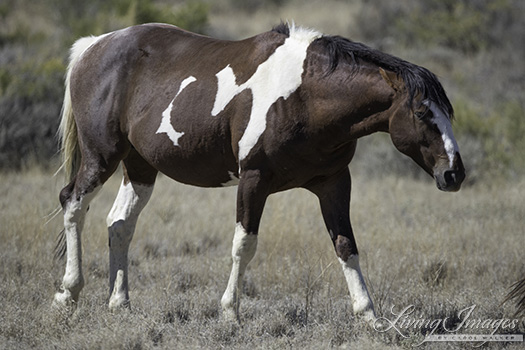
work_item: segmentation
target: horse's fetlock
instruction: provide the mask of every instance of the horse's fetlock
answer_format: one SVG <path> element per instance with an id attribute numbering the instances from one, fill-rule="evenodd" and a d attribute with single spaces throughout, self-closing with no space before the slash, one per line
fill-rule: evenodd
<path id="1" fill-rule="evenodd" d="M 74 300 L 78 300 L 78 297 L 80 293 L 84 286 L 84 280 L 82 276 L 74 276 L 66 275 L 63 280 L 62 287 L 65 293 L 66 291 L 70 293 Z"/>
<path id="2" fill-rule="evenodd" d="M 54 307 L 60 310 L 66 310 L 72 311 L 76 308 L 78 299 L 73 298 L 73 297 L 72 293 L 68 290 L 64 290 L 60 292 L 57 292 L 54 297 L 53 306 Z"/>
<path id="3" fill-rule="evenodd" d="M 125 309 L 129 309 L 130 307 L 130 303 L 129 298 L 127 298 L 125 293 L 118 292 L 116 293 L 112 293 L 112 294 L 109 301 L 108 307 L 112 310 Z"/>

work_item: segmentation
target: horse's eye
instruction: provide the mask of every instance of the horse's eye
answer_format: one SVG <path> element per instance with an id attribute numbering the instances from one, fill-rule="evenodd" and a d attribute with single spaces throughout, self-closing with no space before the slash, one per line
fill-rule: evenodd
<path id="1" fill-rule="evenodd" d="M 425 117 L 426 112 L 418 111 L 417 111 L 414 113 L 417 118 L 419 119 L 423 119 L 424 115 Z"/>

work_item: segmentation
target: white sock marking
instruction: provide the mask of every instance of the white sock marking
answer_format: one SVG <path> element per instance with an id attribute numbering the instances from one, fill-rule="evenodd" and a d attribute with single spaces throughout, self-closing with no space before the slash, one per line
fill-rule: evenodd
<path id="1" fill-rule="evenodd" d="M 221 300 L 222 307 L 228 318 L 237 318 L 238 314 L 239 302 L 240 293 L 242 289 L 242 280 L 247 266 L 255 254 L 257 246 L 257 235 L 247 233 L 241 223 L 237 223 L 232 248 L 232 268 L 227 288 Z"/>
<path id="2" fill-rule="evenodd" d="M 91 201 L 101 189 L 101 186 L 97 186 L 92 192 L 85 195 L 78 200 L 74 200 L 72 195 L 72 200 L 67 204 L 64 213 L 64 226 L 66 238 L 67 252 L 66 251 L 67 259 L 65 271 L 62 283 L 63 293 L 58 293 L 54 296 L 56 301 L 63 305 L 75 300 L 76 301 L 84 283 L 82 271 L 82 260 L 81 235 L 88 206 Z"/>
<path id="3" fill-rule="evenodd" d="M 280 98 L 287 99 L 300 85 L 302 81 L 303 65 L 309 44 L 321 35 L 317 32 L 306 30 L 292 26 L 290 30 L 290 35 L 264 63 L 260 64 L 253 76 L 241 86 L 237 85 L 235 74 L 229 65 L 216 74 L 218 81 L 218 90 L 212 112 L 213 117 L 218 115 L 236 95 L 247 89 L 251 90 L 253 98 L 251 114 L 248 124 L 239 142 L 239 162 L 244 159 L 255 145 L 266 128 L 266 116 L 270 107 Z"/>
<path id="4" fill-rule="evenodd" d="M 457 152 L 459 154 L 459 148 L 452 131 L 452 126 L 449 118 L 446 117 L 444 112 L 435 104 L 429 101 L 424 101 L 423 104 L 427 105 L 433 114 L 432 122 L 437 126 L 441 133 L 442 138 L 444 145 L 445 150 L 447 154 L 449 161 L 449 166 L 453 167 L 455 157 Z"/>
<path id="5" fill-rule="evenodd" d="M 129 182 L 125 183 L 123 180 L 115 201 L 108 215 L 107 220 L 108 230 L 110 242 L 110 283 L 114 284 L 109 286 L 113 291 L 110 297 L 109 303 L 109 307 L 113 308 L 125 305 L 128 301 L 128 271 L 127 266 L 129 245 L 131 241 L 139 214 L 145 206 L 151 196 L 153 189 L 153 185 L 141 185 Z"/>
<path id="6" fill-rule="evenodd" d="M 171 124 L 171 113 L 173 109 L 174 103 L 176 99 L 183 90 L 190 84 L 196 80 L 196 77 L 191 76 L 183 80 L 177 93 L 174 98 L 166 109 L 162 114 L 162 119 L 159 128 L 156 133 L 166 133 L 175 146 L 179 146 L 178 141 L 179 138 L 184 135 L 184 132 L 177 132 Z"/>
<path id="7" fill-rule="evenodd" d="M 339 258 L 338 259 L 342 266 L 352 301 L 354 313 L 364 313 L 366 318 L 371 318 L 375 317 L 373 305 L 367 290 L 360 268 L 358 255 L 351 255 L 346 262 Z"/>

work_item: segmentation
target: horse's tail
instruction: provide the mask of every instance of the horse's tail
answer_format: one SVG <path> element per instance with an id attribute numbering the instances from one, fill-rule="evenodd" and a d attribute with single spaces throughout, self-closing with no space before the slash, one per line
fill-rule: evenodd
<path id="1" fill-rule="evenodd" d="M 62 164 L 57 173 L 63 168 L 67 182 L 71 183 L 76 175 L 80 166 L 81 156 L 80 147 L 78 141 L 77 127 L 73 112 L 70 89 L 71 79 L 71 72 L 80 59 L 84 51 L 92 45 L 98 38 L 96 37 L 88 37 L 77 40 L 71 49 L 69 63 L 66 74 L 65 85 L 65 92 L 60 122 L 57 134 L 59 141 Z M 58 236 L 58 241 L 55 250 L 55 259 L 60 260 L 65 256 L 66 250 L 66 245 L 65 232 L 63 229 Z"/>
<path id="2" fill-rule="evenodd" d="M 71 50 L 69 64 L 67 70 L 65 82 L 65 91 L 60 124 L 58 130 L 58 137 L 60 145 L 60 151 L 62 159 L 62 164 L 60 169 L 64 169 L 67 181 L 71 182 L 79 169 L 81 156 L 78 141 L 77 129 L 72 107 L 70 90 L 71 78 L 71 73 L 74 67 L 78 62 L 84 51 L 94 43 L 99 38 L 95 37 L 85 37 L 76 41 Z"/>

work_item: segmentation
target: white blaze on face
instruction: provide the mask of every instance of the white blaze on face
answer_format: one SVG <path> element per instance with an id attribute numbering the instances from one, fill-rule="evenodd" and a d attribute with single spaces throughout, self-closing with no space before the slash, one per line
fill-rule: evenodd
<path id="1" fill-rule="evenodd" d="M 173 127 L 171 123 L 171 114 L 173 109 L 174 103 L 176 99 L 183 90 L 190 84 L 196 81 L 196 77 L 191 76 L 183 80 L 177 93 L 174 98 L 166 109 L 162 114 L 162 119 L 159 128 L 156 133 L 166 133 L 175 146 L 179 146 L 178 141 L 179 138 L 184 135 L 184 132 L 177 132 Z"/>
<path id="2" fill-rule="evenodd" d="M 212 112 L 213 117 L 218 115 L 234 97 L 246 89 L 250 89 L 253 97 L 252 108 L 249 121 L 242 137 L 239 142 L 239 162 L 244 159 L 255 145 L 266 128 L 266 116 L 271 106 L 280 98 L 288 98 L 300 85 L 302 81 L 303 65 L 307 53 L 307 49 L 311 42 L 320 36 L 320 33 L 291 26 L 290 35 L 285 41 L 266 61 L 259 65 L 255 73 L 250 79 L 240 86 L 236 84 L 236 78 L 232 69 L 229 65 L 216 74 L 218 81 L 218 90 Z"/>
<path id="3" fill-rule="evenodd" d="M 429 107 L 433 114 L 432 122 L 437 126 L 441 133 L 442 138 L 444 145 L 445 150 L 449 160 L 449 166 L 453 167 L 455 157 L 457 152 L 459 154 L 459 148 L 457 143 L 453 134 L 452 127 L 450 119 L 445 114 L 437 105 L 428 101 L 422 103 Z"/>

